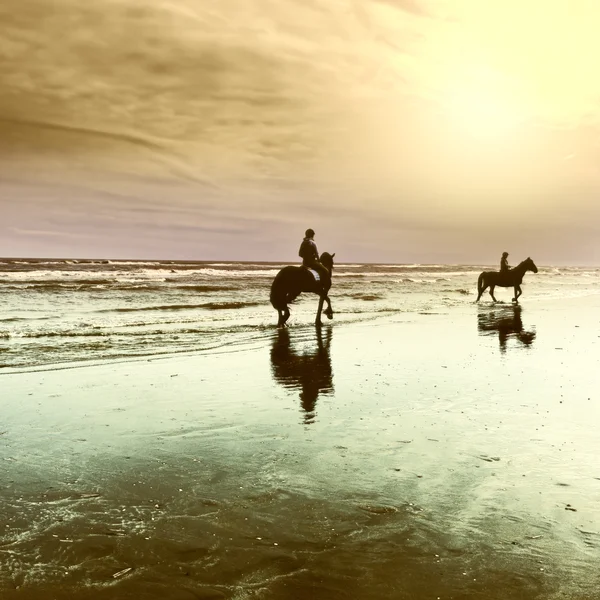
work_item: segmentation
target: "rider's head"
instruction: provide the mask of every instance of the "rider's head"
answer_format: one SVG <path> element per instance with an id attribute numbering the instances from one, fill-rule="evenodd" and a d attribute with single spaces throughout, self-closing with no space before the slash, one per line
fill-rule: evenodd
<path id="1" fill-rule="evenodd" d="M 315 234 L 314 230 L 310 229 L 307 229 L 305 233 L 305 237 L 308 238 L 313 238 Z"/>
<path id="2" fill-rule="evenodd" d="M 509 253 L 508 255 L 508 252 L 503 252 L 502 257 L 508 257 Z"/>

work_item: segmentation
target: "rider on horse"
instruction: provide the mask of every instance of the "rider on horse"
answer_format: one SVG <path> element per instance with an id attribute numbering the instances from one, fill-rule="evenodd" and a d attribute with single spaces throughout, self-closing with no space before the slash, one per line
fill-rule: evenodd
<path id="1" fill-rule="evenodd" d="M 299 251 L 299 256 L 303 258 L 302 265 L 307 268 L 314 269 L 319 275 L 323 282 L 329 275 L 327 269 L 322 265 L 319 259 L 319 255 L 314 238 L 315 232 L 311 229 L 307 229 L 305 233 L 305 237 L 302 242 Z"/>
<path id="2" fill-rule="evenodd" d="M 500 273 L 507 273 L 510 269 L 509 265 L 508 264 L 508 252 L 503 252 L 501 260 L 500 271 Z"/>

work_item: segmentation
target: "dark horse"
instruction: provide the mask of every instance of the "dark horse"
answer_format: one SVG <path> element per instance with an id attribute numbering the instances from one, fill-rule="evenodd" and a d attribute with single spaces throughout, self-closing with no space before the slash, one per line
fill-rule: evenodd
<path id="1" fill-rule="evenodd" d="M 482 272 L 478 279 L 478 296 L 476 302 L 480 299 L 485 290 L 489 287 L 489 292 L 494 302 L 497 301 L 494 295 L 494 290 L 496 286 L 505 287 L 513 287 L 515 295 L 512 301 L 518 303 L 518 297 L 522 294 L 521 285 L 525 272 L 530 271 L 537 273 L 538 269 L 530 257 L 528 258 L 515 267 L 504 273 L 493 271 Z"/>
<path id="2" fill-rule="evenodd" d="M 327 271 L 327 276 L 320 281 L 316 281 L 311 271 L 304 267 L 288 266 L 281 269 L 275 278 L 271 286 L 270 299 L 273 306 L 278 312 L 279 317 L 278 322 L 279 327 L 285 326 L 290 314 L 288 304 L 297 298 L 303 292 L 312 292 L 318 294 L 320 298 L 315 323 L 321 325 L 321 313 L 324 301 L 327 301 L 328 307 L 324 312 L 329 319 L 333 319 L 333 312 L 328 294 L 331 284 L 331 278 L 335 253 L 331 254 L 324 252 L 320 257 L 320 261 Z"/>

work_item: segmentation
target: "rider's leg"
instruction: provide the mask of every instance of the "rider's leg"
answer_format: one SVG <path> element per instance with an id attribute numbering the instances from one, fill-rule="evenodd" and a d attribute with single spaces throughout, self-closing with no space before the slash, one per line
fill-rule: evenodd
<path id="1" fill-rule="evenodd" d="M 321 280 L 325 280 L 329 277 L 329 273 L 327 269 L 319 262 L 315 262 L 315 266 L 314 267 L 316 271 L 320 274 Z"/>
<path id="2" fill-rule="evenodd" d="M 307 267 L 316 271 L 319 275 L 321 280 L 326 279 L 329 275 L 327 269 L 318 261 L 314 260 L 309 262 L 303 262 L 303 265 Z"/>

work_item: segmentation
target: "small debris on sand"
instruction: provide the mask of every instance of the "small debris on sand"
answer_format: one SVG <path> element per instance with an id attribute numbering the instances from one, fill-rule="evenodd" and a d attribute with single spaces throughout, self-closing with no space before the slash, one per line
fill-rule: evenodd
<path id="1" fill-rule="evenodd" d="M 117 572 L 112 575 L 112 577 L 116 579 L 126 574 L 132 570 L 132 568 L 130 567 L 128 568 L 122 569 L 122 570 Z"/>

